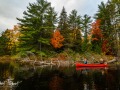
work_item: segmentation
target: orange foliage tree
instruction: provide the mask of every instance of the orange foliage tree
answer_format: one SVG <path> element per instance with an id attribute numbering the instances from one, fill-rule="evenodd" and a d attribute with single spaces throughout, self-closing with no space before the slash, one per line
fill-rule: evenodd
<path id="1" fill-rule="evenodd" d="M 53 37 L 51 39 L 51 44 L 52 44 L 54 48 L 60 48 L 64 45 L 62 43 L 64 40 L 64 38 L 61 34 L 59 30 L 55 30 L 53 34 Z"/>
<path id="2" fill-rule="evenodd" d="M 103 36 L 100 28 L 100 24 L 101 20 L 96 20 L 92 25 L 92 37 L 93 35 L 92 40 L 95 41 L 93 40 L 98 40 L 102 38 Z"/>
<path id="3" fill-rule="evenodd" d="M 92 25 L 92 31 L 91 29 L 92 37 L 92 50 L 99 53 L 102 51 L 102 42 L 103 36 L 102 32 L 100 28 L 100 24 L 101 20 L 96 20 Z"/>
<path id="4" fill-rule="evenodd" d="M 100 48 L 101 46 L 101 51 L 105 53 L 108 52 L 108 48 L 109 49 L 107 45 L 108 43 L 108 42 L 103 36 L 102 32 L 100 28 L 100 24 L 101 20 L 95 20 L 97 21 L 93 23 L 92 26 L 92 40 L 93 42 L 98 44 L 99 43 Z M 101 44 L 101 45 L 100 46 L 100 44 Z"/>

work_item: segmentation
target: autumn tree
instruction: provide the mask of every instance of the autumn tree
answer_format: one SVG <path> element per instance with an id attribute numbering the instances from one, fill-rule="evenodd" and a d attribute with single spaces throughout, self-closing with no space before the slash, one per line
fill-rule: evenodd
<path id="1" fill-rule="evenodd" d="M 57 49 L 58 48 L 60 48 L 64 45 L 62 44 L 64 40 L 64 37 L 61 35 L 59 30 L 55 30 L 53 34 L 53 37 L 51 39 L 51 43 L 53 46 L 53 47 Z"/>
<path id="2" fill-rule="evenodd" d="M 10 49 L 11 53 L 11 55 L 16 54 L 16 53 L 17 49 L 16 51 L 17 47 L 17 46 L 19 42 L 18 37 L 19 39 L 20 34 L 19 29 L 20 31 L 20 26 L 16 25 L 15 24 L 13 29 L 7 29 L 6 37 L 7 36 L 9 38 L 8 47 Z"/>
<path id="3" fill-rule="evenodd" d="M 103 36 L 100 28 L 100 24 L 101 20 L 97 20 L 93 23 L 92 24 L 92 29 L 91 34 L 92 32 L 92 49 L 94 52 L 101 53 L 102 44 L 102 40 Z"/>
<path id="4" fill-rule="evenodd" d="M 120 32 L 119 28 L 120 26 L 119 27 L 120 21 L 120 16 L 119 18 L 120 14 L 120 1 L 118 0 L 108 0 L 108 1 L 107 3 L 101 2 L 100 6 L 99 4 L 98 7 L 98 11 L 95 16 L 96 21 L 98 19 L 102 20 L 101 21 L 101 27 L 103 34 L 104 38 L 108 39 L 107 40 L 109 51 L 109 52 L 117 55 L 119 46 L 119 44 L 117 44 L 119 39 L 117 38 L 120 38 L 119 32 Z"/>
<path id="5" fill-rule="evenodd" d="M 107 53 L 109 49 L 108 44 L 108 42 L 105 38 L 102 43 L 102 52 L 106 54 Z"/>

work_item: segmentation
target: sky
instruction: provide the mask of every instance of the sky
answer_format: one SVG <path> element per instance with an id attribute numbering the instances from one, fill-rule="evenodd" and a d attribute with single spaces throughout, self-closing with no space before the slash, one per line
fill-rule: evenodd
<path id="1" fill-rule="evenodd" d="M 27 5 L 28 7 L 30 2 L 31 3 L 36 2 L 36 0 L 0 0 L 0 32 L 5 31 L 7 29 L 12 29 L 14 26 L 15 24 L 16 26 L 19 21 L 15 18 L 22 18 L 23 16 L 23 12 L 27 10 Z M 51 2 L 51 6 L 54 7 L 55 11 L 58 13 L 58 17 L 63 7 L 64 6 L 68 15 L 69 15 L 69 14 L 72 10 L 76 9 L 78 13 L 78 15 L 81 15 L 82 16 L 86 14 L 92 17 L 94 16 L 94 15 L 98 10 L 98 4 L 99 6 L 102 1 L 105 3 L 109 0 L 48 0 L 46 1 Z"/>

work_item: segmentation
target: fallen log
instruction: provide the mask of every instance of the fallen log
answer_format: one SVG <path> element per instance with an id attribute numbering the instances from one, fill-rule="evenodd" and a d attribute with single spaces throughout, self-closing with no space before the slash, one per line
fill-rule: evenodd
<path id="1" fill-rule="evenodd" d="M 117 61 L 117 59 L 112 59 L 114 60 L 107 61 L 107 63 L 112 63 Z"/>

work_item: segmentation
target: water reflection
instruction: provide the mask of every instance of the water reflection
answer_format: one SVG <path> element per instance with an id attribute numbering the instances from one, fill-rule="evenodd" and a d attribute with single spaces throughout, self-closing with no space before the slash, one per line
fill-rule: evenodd
<path id="1" fill-rule="evenodd" d="M 15 89 L 20 82 L 21 81 L 18 81 L 14 80 L 14 74 L 13 76 L 14 72 L 13 72 L 16 65 L 15 64 L 13 68 L 12 63 L 10 64 L 11 63 L 6 63 L 2 62 L 1 64 L 0 62 L 0 90 L 15 90 Z"/>
<path id="2" fill-rule="evenodd" d="M 77 68 L 74 66 L 70 67 L 66 67 L 48 66 L 36 66 L 22 65 L 15 63 L 0 63 L 0 90 L 11 90 L 10 88 L 8 89 L 3 89 L 2 85 L 4 88 L 10 86 L 15 86 L 15 85 L 17 86 L 11 89 L 13 90 L 120 90 L 120 69 L 118 68 L 110 69 L 112 68 L 101 68 L 103 67 L 97 68 Z M 5 82 L 8 81 L 8 86 L 5 86 Z M 11 85 L 10 83 L 11 81 Z"/>

